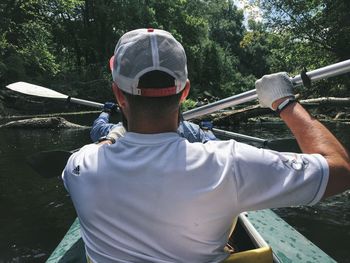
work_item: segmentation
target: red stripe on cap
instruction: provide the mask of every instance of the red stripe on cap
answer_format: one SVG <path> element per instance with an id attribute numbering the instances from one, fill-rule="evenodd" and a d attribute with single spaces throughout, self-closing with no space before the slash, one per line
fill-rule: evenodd
<path id="1" fill-rule="evenodd" d="M 110 58 L 109 63 L 110 69 L 113 73 L 114 61 L 114 55 Z"/>
<path id="2" fill-rule="evenodd" d="M 174 87 L 160 88 L 140 88 L 141 92 L 141 96 L 150 97 L 161 97 L 168 96 L 176 94 L 176 86 L 172 86 Z"/>
<path id="3" fill-rule="evenodd" d="M 148 27 L 147 32 L 154 32 L 154 29 L 153 28 L 149 28 Z"/>

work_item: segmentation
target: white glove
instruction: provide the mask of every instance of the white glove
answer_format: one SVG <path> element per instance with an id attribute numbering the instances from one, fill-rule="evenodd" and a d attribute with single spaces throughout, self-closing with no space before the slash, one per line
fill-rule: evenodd
<path id="1" fill-rule="evenodd" d="M 106 138 L 114 140 L 113 144 L 118 138 L 125 136 L 126 131 L 122 123 L 120 121 L 114 128 L 110 130 L 106 137 Z"/>
<path id="2" fill-rule="evenodd" d="M 256 91 L 258 96 L 259 102 L 262 107 L 270 107 L 273 111 L 272 105 L 275 101 L 281 98 L 294 96 L 293 85 L 287 73 L 285 72 L 280 72 L 273 74 L 264 76 L 260 79 L 255 82 Z"/>

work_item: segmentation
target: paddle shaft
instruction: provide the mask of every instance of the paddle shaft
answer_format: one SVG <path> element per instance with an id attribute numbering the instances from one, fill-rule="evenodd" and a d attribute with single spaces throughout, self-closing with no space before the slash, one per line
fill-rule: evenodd
<path id="1" fill-rule="evenodd" d="M 226 137 L 226 138 L 238 140 L 238 141 L 243 140 L 244 142 L 257 143 L 261 146 L 258 146 L 258 147 L 271 149 L 272 150 L 283 152 L 292 152 L 301 153 L 301 150 L 295 138 L 276 139 L 274 140 L 267 140 L 255 137 L 237 133 L 232 132 L 215 128 L 212 129 L 212 130 L 214 134 L 219 136 Z M 258 145 L 253 144 L 256 146 Z"/>
<path id="2" fill-rule="evenodd" d="M 69 97 L 68 96 L 67 101 L 72 103 L 79 104 L 87 106 L 89 106 L 101 109 L 103 108 L 104 104 L 96 102 L 95 102 L 81 99 Z"/>
<path id="3" fill-rule="evenodd" d="M 267 140 L 255 137 L 242 134 L 228 131 L 215 128 L 212 129 L 212 130 L 216 136 L 217 135 L 232 138 L 242 139 L 243 140 L 247 140 L 253 142 L 261 143 L 262 145 L 266 145 L 268 141 Z"/>
<path id="4" fill-rule="evenodd" d="M 255 89 L 248 91 L 235 95 L 216 102 L 205 105 L 188 111 L 183 114 L 184 119 L 187 120 L 209 114 L 214 112 L 225 108 L 234 106 L 257 99 L 257 94 Z M 339 75 L 350 72 L 350 59 L 337 63 L 308 72 L 306 74 L 310 79 L 311 81 L 315 81 Z M 302 80 L 301 75 L 298 75 L 290 79 L 295 87 L 299 86 L 303 84 Z"/>

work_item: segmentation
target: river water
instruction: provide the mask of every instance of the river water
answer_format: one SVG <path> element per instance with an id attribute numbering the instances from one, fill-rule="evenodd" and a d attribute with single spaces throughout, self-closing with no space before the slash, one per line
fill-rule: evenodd
<path id="1" fill-rule="evenodd" d="M 26 161 L 27 157 L 40 151 L 59 149 L 71 150 L 89 142 L 89 129 L 79 130 L 32 130 L 18 129 L 12 130 L 0 129 L 0 207 L 1 211 L 0 222 L 0 263 L 7 262 L 44 262 L 61 239 L 76 216 L 70 200 L 59 178 L 43 178 L 33 171 Z M 350 241 L 350 191 L 322 202 L 313 207 L 307 207 L 287 208 L 274 210 L 284 219 L 336 260 L 340 262 L 350 262 L 350 252 L 348 248 Z M 275 138 L 285 138 L 291 135 L 283 124 L 262 123 L 260 124 L 245 125 L 238 128 L 234 127 L 230 130 L 253 136 L 270 139 Z M 350 124 L 326 124 L 340 139 L 350 150 Z M 84 116 L 84 122 L 75 118 L 67 119 L 80 124 L 90 125 L 95 115 L 90 116 Z"/>

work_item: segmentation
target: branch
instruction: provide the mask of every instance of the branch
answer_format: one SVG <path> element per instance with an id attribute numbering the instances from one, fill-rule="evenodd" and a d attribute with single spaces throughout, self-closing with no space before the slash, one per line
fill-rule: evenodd
<path id="1" fill-rule="evenodd" d="M 260 116 L 275 114 L 272 110 L 268 108 L 261 108 L 259 104 L 255 105 L 249 106 L 241 109 L 235 109 L 217 113 L 209 115 L 211 120 L 217 125 L 224 125 L 237 124 L 241 122 L 246 122 L 249 118 L 262 117 Z M 350 107 L 350 98 L 323 97 L 311 99 L 303 100 L 298 101 L 307 108 L 314 108 L 317 106 L 324 106 L 335 107 L 339 106 L 346 107 Z M 200 120 L 208 118 L 204 116 L 205 117 L 197 119 Z"/>
<path id="2" fill-rule="evenodd" d="M 299 102 L 303 105 L 319 105 L 338 106 L 350 106 L 350 98 L 346 98 L 328 97 L 319 97 L 321 98 L 316 98 L 304 100 L 302 100 Z"/>
<path id="3" fill-rule="evenodd" d="M 331 46 L 329 46 L 325 43 L 325 39 L 320 36 L 319 35 L 320 39 L 319 39 L 311 34 L 304 32 L 303 33 L 298 30 L 300 34 L 304 34 L 304 38 L 309 40 L 320 45 L 324 48 L 329 51 L 334 52 L 334 51 Z M 284 13 L 288 16 L 290 17 L 290 19 L 294 21 L 300 29 L 302 27 L 299 21 L 291 14 L 280 5 L 277 3 L 275 2 L 271 4 L 273 5 L 274 5 L 278 8 Z M 308 21 L 312 26 L 312 27 L 316 28 L 317 27 L 313 22 L 313 21 L 309 19 L 305 16 L 303 14 L 302 18 Z M 271 1 L 269 1 L 270 5 L 271 3 Z"/>

